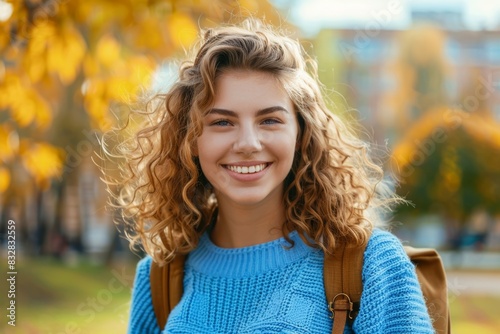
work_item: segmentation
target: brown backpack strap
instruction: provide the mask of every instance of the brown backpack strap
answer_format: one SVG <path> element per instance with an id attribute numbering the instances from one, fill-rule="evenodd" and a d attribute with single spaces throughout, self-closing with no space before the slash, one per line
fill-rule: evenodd
<path id="1" fill-rule="evenodd" d="M 344 244 L 339 244 L 331 255 L 325 253 L 324 268 L 324 285 L 329 309 L 332 313 L 332 319 L 334 319 L 334 324 L 332 330 L 332 334 L 339 334 L 343 333 L 347 320 L 353 321 L 359 310 L 359 304 L 362 292 L 362 269 L 365 246 L 355 247 L 349 247 Z"/>
<path id="2" fill-rule="evenodd" d="M 183 283 L 185 255 L 177 255 L 174 260 L 161 267 L 156 262 L 152 261 L 150 272 L 150 280 L 151 294 L 153 306 L 159 328 L 162 329 L 165 327 L 168 317 L 173 308 L 179 303 L 183 293 Z"/>

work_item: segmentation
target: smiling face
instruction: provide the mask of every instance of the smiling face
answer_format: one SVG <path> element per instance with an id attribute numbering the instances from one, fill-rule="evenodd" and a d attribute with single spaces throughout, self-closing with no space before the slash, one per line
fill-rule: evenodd
<path id="1" fill-rule="evenodd" d="M 213 107 L 204 118 L 202 135 L 197 139 L 197 151 L 202 171 L 214 189 L 219 205 L 256 205 L 269 200 L 282 203 L 283 183 L 291 168 L 295 152 L 297 136 L 299 132 L 297 119 L 291 100 L 275 78 L 269 74 L 260 72 L 232 70 L 223 74 L 217 79 L 215 87 L 216 94 Z"/>

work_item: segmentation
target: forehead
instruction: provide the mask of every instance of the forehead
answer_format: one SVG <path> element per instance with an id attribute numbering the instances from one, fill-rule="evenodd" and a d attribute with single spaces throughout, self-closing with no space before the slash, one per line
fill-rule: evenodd
<path id="1" fill-rule="evenodd" d="M 268 107 L 271 104 L 290 108 L 292 103 L 287 93 L 277 78 L 269 73 L 256 71 L 242 70 L 230 70 L 220 75 L 216 80 L 215 85 L 214 107 L 229 107 L 232 105 L 239 105 L 240 108 L 247 106 L 252 106 L 258 108 Z"/>

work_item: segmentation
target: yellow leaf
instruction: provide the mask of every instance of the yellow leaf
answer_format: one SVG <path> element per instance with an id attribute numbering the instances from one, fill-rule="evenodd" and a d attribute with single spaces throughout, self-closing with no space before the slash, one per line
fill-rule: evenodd
<path id="1" fill-rule="evenodd" d="M 117 62 L 112 69 L 112 75 L 98 81 L 93 79 L 92 89 L 91 90 L 93 94 L 98 90 L 103 93 L 101 95 L 106 99 L 113 101 L 128 102 L 135 99 L 137 92 L 144 88 L 148 88 L 151 81 L 152 74 L 154 70 L 154 63 L 146 57 L 140 56 L 134 56 Z"/>
<path id="2" fill-rule="evenodd" d="M 27 99 L 23 98 L 22 100 L 17 101 L 11 105 L 10 112 L 12 117 L 20 127 L 26 127 L 30 125 L 34 120 L 36 115 L 35 114 L 36 107 L 32 100 Z"/>
<path id="3" fill-rule="evenodd" d="M 47 70 L 52 73 L 58 73 L 60 69 L 62 63 L 66 62 L 65 45 L 64 41 L 59 37 L 53 39 L 50 44 L 50 49 L 47 53 L 47 60 L 46 64 L 47 66 Z"/>
<path id="4" fill-rule="evenodd" d="M 88 54 L 87 54 L 84 59 L 83 63 L 84 73 L 86 77 L 91 77 L 96 76 L 100 72 L 100 68 L 98 62 L 92 57 Z"/>
<path id="5" fill-rule="evenodd" d="M 0 125 L 0 160 L 5 162 L 10 160 L 16 153 L 19 145 L 18 141 L 18 134 L 7 125 L 3 124 L 4 125 Z"/>
<path id="6" fill-rule="evenodd" d="M 35 108 L 34 113 L 35 111 L 35 121 L 40 128 L 47 128 L 50 124 L 52 120 L 52 114 L 50 108 L 48 104 L 36 91 L 33 90 L 28 93 L 28 98 L 32 100 Z"/>
<path id="7" fill-rule="evenodd" d="M 47 52 L 48 44 L 56 35 L 56 29 L 53 23 L 47 20 L 37 23 L 31 30 L 29 42 L 23 61 L 24 68 L 32 82 L 38 82 L 43 77 L 46 72 L 46 63 L 45 61 Z"/>
<path id="8" fill-rule="evenodd" d="M 151 80 L 152 74 L 154 70 L 154 66 L 152 62 L 148 58 L 144 57 L 131 57 L 131 61 L 134 65 L 131 69 L 132 73 L 131 74 L 131 81 L 135 84 L 139 85 L 143 85 L 147 83 Z"/>
<path id="9" fill-rule="evenodd" d="M 5 106 L 8 107 L 12 117 L 20 127 L 26 127 L 35 122 L 40 128 L 45 128 L 50 124 L 52 117 L 49 106 L 45 101 L 34 89 L 23 87 L 18 82 L 14 82 L 8 90 L 7 93 L 11 97 L 7 102 L 9 103 Z"/>
<path id="10" fill-rule="evenodd" d="M 140 90 L 149 88 L 149 87 L 154 69 L 154 63 L 147 58 L 140 56 L 135 56 L 129 58 L 122 68 L 121 67 L 122 72 L 117 74 L 116 76 L 110 79 L 109 84 L 106 85 L 109 99 L 125 102 L 129 102 L 135 99 L 137 94 Z"/>
<path id="11" fill-rule="evenodd" d="M 393 162 L 397 168 L 403 168 L 409 163 L 411 158 L 411 154 L 413 153 L 413 147 L 410 143 L 403 142 L 395 147 L 393 150 L 392 158 L 393 156 Z"/>
<path id="12" fill-rule="evenodd" d="M 47 67 L 49 72 L 57 74 L 63 84 L 69 84 L 74 80 L 83 61 L 85 54 L 86 47 L 83 39 L 79 32 L 71 26 L 65 25 L 59 35 L 52 38 L 50 43 L 50 47 L 47 52 Z"/>
<path id="13" fill-rule="evenodd" d="M 29 145 L 28 149 L 22 153 L 22 161 L 25 167 L 38 183 L 42 183 L 55 177 L 61 175 L 63 166 L 63 154 L 61 150 L 47 143 L 40 142 Z"/>
<path id="14" fill-rule="evenodd" d="M 42 54 L 46 51 L 48 44 L 57 34 L 57 29 L 55 25 L 52 21 L 48 20 L 43 20 L 38 22 L 33 27 L 30 34 L 30 38 L 27 52 L 38 55 Z"/>
<path id="15" fill-rule="evenodd" d="M 112 67 L 115 63 L 120 58 L 121 46 L 112 36 L 106 35 L 101 38 L 97 44 L 96 51 L 96 57 L 99 62 L 104 66 L 108 68 Z"/>
<path id="16" fill-rule="evenodd" d="M 9 170 L 8 169 L 4 167 L 0 167 L 0 193 L 2 193 L 6 191 L 10 184 L 11 179 Z"/>
<path id="17" fill-rule="evenodd" d="M 45 62 L 42 61 L 42 59 L 38 59 L 40 60 L 28 61 L 28 65 L 25 65 L 25 69 L 28 75 L 32 82 L 37 82 L 41 80 L 45 74 L 46 72 L 46 66 Z"/>
<path id="18" fill-rule="evenodd" d="M 187 48 L 191 46 L 196 40 L 198 35 L 198 29 L 196 25 L 193 21 L 190 16 L 182 13 L 174 13 L 167 18 L 167 24 L 169 31 L 170 36 L 173 43 L 176 48 L 182 47 Z"/>
<path id="19" fill-rule="evenodd" d="M 142 47 L 146 49 L 151 49 L 155 50 L 161 47 L 164 42 L 161 33 L 161 27 L 159 22 L 153 18 L 149 18 L 141 21 L 137 26 L 137 30 L 135 36 L 135 43 L 138 47 Z"/>
<path id="20" fill-rule="evenodd" d="M 0 84 L 0 109 L 4 109 L 8 108 L 10 104 L 13 99 L 19 98 L 19 96 L 12 96 L 16 93 L 12 91 L 14 87 L 18 89 L 21 87 L 19 78 L 11 73 L 7 73 L 4 78 L 4 79 Z"/>
<path id="21" fill-rule="evenodd" d="M 111 100 L 115 100 L 124 101 L 125 99 L 125 95 L 130 94 L 130 90 L 134 90 L 134 87 L 129 87 L 131 86 L 128 81 L 125 77 L 125 75 L 118 77 L 113 77 L 109 78 L 106 82 L 106 98 Z"/>
<path id="22" fill-rule="evenodd" d="M 105 121 L 109 106 L 108 102 L 101 97 L 93 95 L 88 95 L 90 96 L 86 96 L 86 103 L 85 103 L 87 111 L 91 117 L 91 119 L 94 125 L 98 125 Z"/>

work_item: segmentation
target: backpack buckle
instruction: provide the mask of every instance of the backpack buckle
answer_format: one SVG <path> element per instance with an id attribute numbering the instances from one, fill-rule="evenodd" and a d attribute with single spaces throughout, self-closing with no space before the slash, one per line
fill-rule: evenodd
<path id="1" fill-rule="evenodd" d="M 351 312 L 353 311 L 353 303 L 348 295 L 344 293 L 340 293 L 335 296 L 331 302 L 329 302 L 328 307 L 331 313 L 330 319 L 334 319 L 335 313 L 335 311 L 342 311 L 347 312 L 347 314 L 348 318 L 352 320 Z M 340 298 L 343 297 L 345 298 Z"/>

